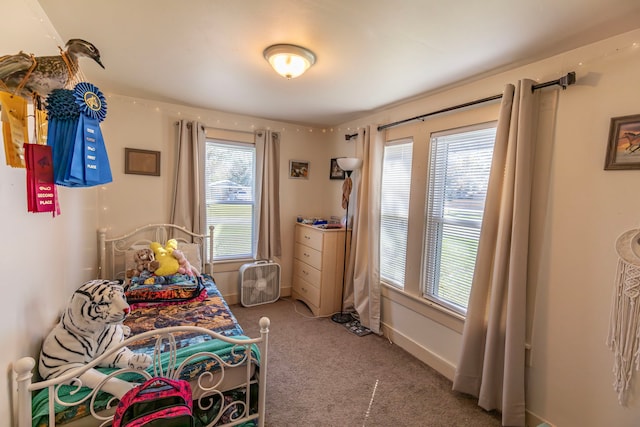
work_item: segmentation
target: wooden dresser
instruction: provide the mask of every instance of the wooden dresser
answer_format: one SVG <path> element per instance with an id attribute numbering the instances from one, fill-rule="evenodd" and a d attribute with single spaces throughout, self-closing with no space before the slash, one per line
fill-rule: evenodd
<path id="1" fill-rule="evenodd" d="M 293 282 L 292 297 L 304 302 L 316 316 L 328 316 L 341 310 L 343 264 L 345 245 L 345 229 L 322 229 L 296 222 L 293 268 Z"/>

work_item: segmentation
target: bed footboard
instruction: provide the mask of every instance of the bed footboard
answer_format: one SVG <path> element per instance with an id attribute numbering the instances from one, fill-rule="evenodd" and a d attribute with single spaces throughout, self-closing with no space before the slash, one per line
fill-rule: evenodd
<path id="1" fill-rule="evenodd" d="M 81 389 L 82 383 L 78 378 L 88 370 L 97 366 L 101 360 L 122 348 L 144 339 L 154 339 L 153 366 L 144 371 L 129 369 L 119 369 L 109 373 L 106 380 L 115 377 L 141 382 L 155 376 L 188 379 L 192 385 L 194 400 L 194 410 L 208 411 L 205 422 L 207 426 L 229 426 L 253 420 L 260 426 L 264 426 L 266 395 L 266 382 L 268 351 L 268 339 L 270 320 L 264 317 L 259 320 L 260 338 L 228 337 L 204 328 L 188 326 L 175 326 L 150 331 L 128 338 L 117 348 L 113 349 L 83 367 L 51 380 L 32 382 L 36 361 L 30 357 L 21 358 L 14 363 L 15 381 L 14 387 L 17 413 L 15 417 L 18 427 L 31 427 L 33 422 L 33 405 L 38 399 L 46 402 L 49 426 L 56 426 L 56 413 L 54 405 L 73 407 L 84 404 L 90 407 L 84 410 L 95 419 L 95 425 L 105 426 L 110 424 L 114 407 L 117 403 L 116 399 L 109 395 L 101 408 L 96 409 L 96 405 L 105 394 L 100 391 L 104 381 L 96 389 Z M 212 338 L 193 350 L 176 348 L 175 335 L 194 332 Z M 229 384 L 229 370 L 245 372 L 238 377 L 237 384 Z M 210 411 L 215 401 L 216 411 Z M 67 392 L 66 400 L 61 396 Z M 69 405 L 69 396 L 73 396 Z"/>
<path id="2" fill-rule="evenodd" d="M 31 425 L 31 394 L 30 387 L 32 383 L 33 371 L 35 367 L 35 360 L 30 357 L 24 357 L 15 362 L 13 367 L 16 374 L 16 381 L 17 385 L 16 389 L 17 405 L 17 412 L 16 421 L 19 427 Z"/>

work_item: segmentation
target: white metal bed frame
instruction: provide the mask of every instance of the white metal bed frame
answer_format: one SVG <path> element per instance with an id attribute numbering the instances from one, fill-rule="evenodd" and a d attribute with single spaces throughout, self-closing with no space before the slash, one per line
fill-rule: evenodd
<path id="1" fill-rule="evenodd" d="M 264 317 L 259 320 L 260 338 L 242 339 L 228 337 L 201 327 L 189 326 L 174 326 L 145 332 L 129 338 L 118 346 L 86 365 L 57 378 L 45 381 L 31 382 L 36 368 L 35 358 L 24 357 L 16 361 L 13 366 L 17 381 L 13 388 L 17 402 L 17 427 L 32 427 L 32 402 L 33 392 L 48 388 L 49 404 L 49 426 L 55 426 L 54 402 L 71 407 L 89 400 L 91 416 L 63 425 L 67 426 L 84 425 L 106 426 L 110 424 L 116 403 L 116 398 L 110 400 L 105 411 L 95 412 L 93 403 L 104 382 L 114 376 L 133 371 L 139 375 L 142 381 L 153 376 L 162 376 L 177 379 L 190 360 L 203 357 L 215 360 L 220 368 L 214 373 L 204 372 L 191 382 L 195 405 L 209 406 L 211 396 L 219 396 L 221 402 L 219 410 L 208 426 L 214 426 L 228 410 L 236 410 L 237 417 L 222 426 L 232 426 L 255 419 L 260 427 L 264 426 L 266 405 L 266 382 L 268 351 L 268 339 L 270 320 Z M 194 243 L 201 244 L 203 267 L 211 265 L 213 242 L 213 226 L 207 236 L 192 233 L 181 227 L 169 224 L 149 224 L 117 238 L 107 239 L 105 229 L 98 230 L 100 274 L 110 274 L 104 277 L 111 278 L 123 273 L 118 260 L 133 246 L 148 243 L 152 241 L 165 242 L 167 238 L 175 238 L 180 241 L 189 242 L 173 235 L 176 230 L 184 234 Z M 59 400 L 58 391 L 61 385 L 70 383 L 79 388 L 82 384 L 78 377 L 121 348 L 141 339 L 155 337 L 153 374 L 131 369 L 120 369 L 108 375 L 106 379 L 86 396 L 68 405 Z M 180 365 L 176 364 L 176 348 L 174 334 L 187 331 L 200 333 L 233 345 L 233 353 L 242 355 L 241 360 L 232 363 L 223 360 L 216 354 L 204 351 L 190 356 Z M 244 399 L 226 403 L 222 397 L 222 393 L 234 389 L 244 390 Z M 250 414 L 250 407 L 256 403 L 251 399 L 250 386 L 258 384 L 258 413 Z M 254 378 L 256 361 L 251 350 L 252 345 L 258 345 L 260 356 L 258 378 Z M 168 355 L 168 366 L 159 365 L 161 354 Z M 208 259 L 205 259 L 205 245 L 209 243 Z M 86 418 L 90 418 L 91 425 L 87 423 Z"/>

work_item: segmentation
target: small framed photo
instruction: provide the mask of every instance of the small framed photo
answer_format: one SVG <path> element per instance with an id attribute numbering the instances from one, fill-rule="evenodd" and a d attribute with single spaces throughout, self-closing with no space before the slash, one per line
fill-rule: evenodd
<path id="1" fill-rule="evenodd" d="M 609 138 L 606 155 L 605 165 L 604 170 L 617 170 L 640 169 L 640 114 L 627 116 L 615 117 L 611 119 Z"/>
<path id="2" fill-rule="evenodd" d="M 134 174 L 156 176 L 160 176 L 160 151 L 155 151 L 129 148 L 125 148 L 125 174 Z"/>
<path id="3" fill-rule="evenodd" d="M 343 180 L 345 179 L 345 171 L 341 169 L 338 165 L 337 160 L 337 158 L 332 158 L 330 164 L 330 179 Z"/>
<path id="4" fill-rule="evenodd" d="M 309 174 L 310 162 L 308 161 L 294 160 L 290 160 L 290 164 L 289 177 L 299 179 L 308 179 Z"/>

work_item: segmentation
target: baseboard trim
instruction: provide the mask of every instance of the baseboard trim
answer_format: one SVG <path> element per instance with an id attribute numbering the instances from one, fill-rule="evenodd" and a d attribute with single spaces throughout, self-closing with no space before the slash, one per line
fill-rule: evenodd
<path id="1" fill-rule="evenodd" d="M 232 294 L 223 295 L 223 297 L 227 303 L 229 305 L 233 305 L 240 304 L 240 295 L 236 293 Z"/>
<path id="2" fill-rule="evenodd" d="M 413 340 L 400 332 L 394 329 L 382 321 L 381 326 L 382 334 L 392 342 L 435 370 L 453 382 L 455 374 L 455 366 L 431 351 L 417 343 Z M 525 423 L 526 427 L 537 427 L 544 423 L 550 427 L 554 427 L 553 424 L 528 410 L 525 411 Z"/>
<path id="3" fill-rule="evenodd" d="M 548 421 L 547 421 L 533 413 L 528 410 L 526 410 L 525 415 L 525 423 L 526 427 L 537 427 L 543 425 L 546 427 L 554 427 L 554 425 Z"/>
<path id="4" fill-rule="evenodd" d="M 410 338 L 386 324 L 383 322 L 381 323 L 383 335 L 391 341 L 412 355 L 437 371 L 452 381 L 455 374 L 455 366 L 446 360 L 424 347 L 420 345 Z"/>
<path id="5" fill-rule="evenodd" d="M 223 295 L 223 297 L 227 303 L 229 305 L 233 305 L 240 304 L 241 302 L 241 298 L 239 293 L 234 293 L 232 294 L 227 294 Z M 290 286 L 286 287 L 281 287 L 280 294 L 281 298 L 290 296 L 291 294 L 291 289 L 293 289 Z"/>

